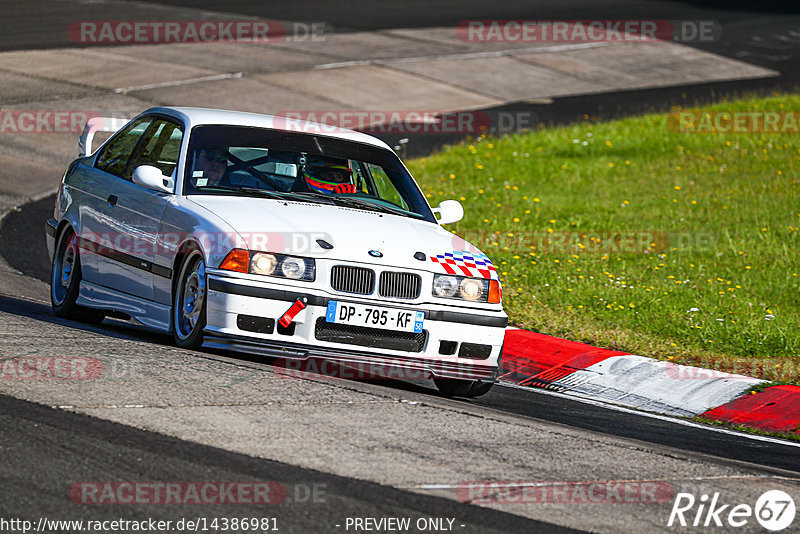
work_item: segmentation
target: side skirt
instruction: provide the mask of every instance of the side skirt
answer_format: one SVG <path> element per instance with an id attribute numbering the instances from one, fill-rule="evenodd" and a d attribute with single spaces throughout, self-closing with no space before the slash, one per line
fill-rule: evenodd
<path id="1" fill-rule="evenodd" d="M 90 283 L 85 281 L 81 281 L 77 304 L 91 308 L 123 312 L 131 316 L 131 318 L 150 328 L 164 332 L 171 332 L 171 307 Z"/>

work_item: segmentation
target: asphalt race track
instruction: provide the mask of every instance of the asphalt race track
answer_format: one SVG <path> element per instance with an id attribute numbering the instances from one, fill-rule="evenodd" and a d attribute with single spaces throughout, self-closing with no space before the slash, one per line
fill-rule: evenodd
<path id="1" fill-rule="evenodd" d="M 401 517 L 451 520 L 455 532 L 666 532 L 675 493 L 720 494 L 724 503 L 753 503 L 767 490 L 780 489 L 800 498 L 800 444 L 701 426 L 687 421 L 625 411 L 539 390 L 497 386 L 488 395 L 472 401 L 445 399 L 426 383 L 345 380 L 315 375 L 287 381 L 269 359 L 219 351 L 196 352 L 176 350 L 170 338 L 115 319 L 94 327 L 54 317 L 47 300 L 48 261 L 42 222 L 52 214 L 53 195 L 35 195 L 38 199 L 8 213 L 0 225 L 0 255 L 9 268 L 0 272 L 0 357 L 90 358 L 114 373 L 95 381 L 0 380 L 0 531 L 17 532 L 1 523 L 5 519 L 133 520 L 154 519 L 274 518 L 280 532 L 349 532 L 369 530 L 346 526 L 348 519 Z M 474 2 L 318 2 L 312 11 L 298 2 L 230 2 L 168 0 L 160 2 L 103 2 L 107 19 L 188 17 L 199 10 L 283 20 L 325 20 L 338 32 L 454 25 L 467 18 L 521 19 L 659 18 L 719 21 L 726 30 L 723 39 L 697 47 L 781 72 L 770 78 L 560 98 L 548 104 L 514 102 L 507 109 L 533 111 L 542 123 L 568 123 L 587 113 L 606 118 L 751 92 L 763 94 L 800 85 L 800 15 L 778 2 L 754 6 L 715 2 Z M 94 505 L 75 497 L 74 487 L 101 482 L 269 482 L 287 492 L 276 504 L 128 504 Z M 469 481 L 525 481 L 542 485 L 593 481 L 652 482 L 668 489 L 670 498 L 651 502 L 524 501 L 467 503 L 462 490 Z M 0 51 L 73 47 L 61 31 L 71 20 L 90 20 L 94 2 L 49 2 L 35 0 L 6 2 L 0 26 Z M 19 157 L 21 142 L 0 138 L 0 155 L 13 163 L 0 168 L 0 208 L 7 209 L 21 196 L 18 169 L 34 168 L 38 176 L 58 175 L 43 146 Z M 419 139 L 410 155 L 425 153 L 454 138 Z M 764 531 L 752 519 L 741 532 Z M 76 528 L 51 528 L 53 532 L 76 532 Z M 434 527 L 409 532 L 445 531 Z"/>
<path id="2" fill-rule="evenodd" d="M 392 516 L 451 517 L 467 527 L 458 530 L 465 532 L 574 532 L 569 529 L 491 510 L 485 510 L 443 498 L 425 496 L 372 483 L 348 479 L 187 442 L 76 414 L 70 414 L 0 395 L 0 420 L 4 429 L 0 442 L 5 463 L 20 468 L 3 472 L 3 516 L 31 518 L 31 497 L 35 498 L 36 510 L 47 510 L 50 518 L 78 519 L 69 501 L 64 503 L 62 487 L 65 467 L 70 466 L 69 477 L 76 482 L 102 479 L 135 480 L 207 480 L 210 474 L 214 480 L 269 480 L 283 485 L 286 490 L 285 499 L 271 506 L 243 504 L 234 510 L 237 517 L 274 517 L 281 532 L 324 532 L 342 521 L 343 516 L 366 517 Z M 225 505 L 207 506 L 198 514 L 197 508 L 188 505 L 171 507 L 133 506 L 121 512 L 117 507 L 99 506 L 84 514 L 94 520 L 131 519 L 175 520 L 180 517 L 224 517 L 232 512 Z"/>

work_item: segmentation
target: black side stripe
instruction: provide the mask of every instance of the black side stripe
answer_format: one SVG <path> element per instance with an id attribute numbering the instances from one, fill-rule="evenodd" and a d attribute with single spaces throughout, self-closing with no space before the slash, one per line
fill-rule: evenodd
<path id="1" fill-rule="evenodd" d="M 155 275 L 169 279 L 172 277 L 172 269 L 136 257 L 84 238 L 78 237 L 78 243 L 80 247 L 129 266 L 150 272 Z"/>

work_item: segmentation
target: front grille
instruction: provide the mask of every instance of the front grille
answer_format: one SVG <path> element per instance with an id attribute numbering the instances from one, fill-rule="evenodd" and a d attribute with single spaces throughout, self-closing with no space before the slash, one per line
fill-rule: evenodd
<path id="1" fill-rule="evenodd" d="M 384 297 L 408 299 L 414 299 L 420 296 L 421 278 L 419 275 L 411 273 L 395 272 L 386 271 L 381 273 L 379 281 L 379 292 L 380 296 Z"/>
<path id="2" fill-rule="evenodd" d="M 427 336 L 427 330 L 421 333 L 405 332 L 399 332 L 380 329 L 347 325 L 331 323 L 327 322 L 324 317 L 319 317 L 315 326 L 315 338 L 321 341 L 340 343 L 367 347 L 412 352 L 422 352 Z"/>
<path id="3" fill-rule="evenodd" d="M 361 294 L 370 294 L 373 292 L 375 283 L 375 272 L 370 269 L 357 267 L 343 266 L 334 266 L 331 271 L 331 287 L 335 290 L 343 292 Z"/>

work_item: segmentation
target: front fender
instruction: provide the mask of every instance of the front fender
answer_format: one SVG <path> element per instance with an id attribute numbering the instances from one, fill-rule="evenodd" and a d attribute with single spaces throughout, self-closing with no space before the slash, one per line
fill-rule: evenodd
<path id="1" fill-rule="evenodd" d="M 227 254 L 234 248 L 247 248 L 246 242 L 238 232 L 230 225 L 214 213 L 182 196 L 175 196 L 168 204 L 163 214 L 159 231 L 159 244 L 154 262 L 171 270 L 169 276 L 157 276 L 154 280 L 154 297 L 159 303 L 170 304 L 172 297 L 172 280 L 177 274 L 181 252 L 189 246 L 200 248 L 207 266 L 214 268 L 218 267 Z"/>

